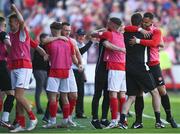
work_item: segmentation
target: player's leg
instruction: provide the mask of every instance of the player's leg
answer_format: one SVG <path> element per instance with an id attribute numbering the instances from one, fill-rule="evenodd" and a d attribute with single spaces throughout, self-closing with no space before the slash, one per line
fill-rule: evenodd
<path id="1" fill-rule="evenodd" d="M 32 130 L 36 127 L 37 123 L 37 119 L 30 106 L 28 101 L 27 100 L 24 95 L 25 89 L 28 89 L 29 88 L 29 84 L 32 73 L 32 69 L 27 69 L 21 68 L 23 69 L 16 69 L 12 70 L 11 75 L 11 76 L 12 84 L 13 84 L 12 87 L 13 88 L 15 89 L 15 97 L 17 102 L 23 107 L 20 108 L 24 108 L 26 111 L 29 117 L 30 121 L 29 125 L 27 129 L 28 131 Z M 16 79 L 14 80 L 12 80 L 12 79 Z"/>
<path id="2" fill-rule="evenodd" d="M 64 128 L 68 127 L 68 118 L 70 114 L 70 105 L 68 97 L 68 95 L 70 92 L 70 88 L 69 83 L 70 85 L 68 78 L 66 79 L 61 79 L 61 83 L 59 88 L 60 96 L 62 104 L 63 119 L 59 126 L 57 127 L 64 127 L 62 128 L 66 127 Z"/>
<path id="3" fill-rule="evenodd" d="M 105 126 L 106 127 L 111 123 L 108 121 L 108 117 L 109 105 L 109 91 L 107 89 L 107 82 L 106 82 L 102 85 L 104 85 L 103 92 L 103 96 L 102 109 L 102 113 L 101 122 L 100 120 L 101 125 Z"/>
<path id="4" fill-rule="evenodd" d="M 14 94 L 14 90 L 7 90 L 6 92 L 5 90 L 6 96 L 7 94 L 5 101 L 4 100 L 4 105 L 2 117 L 2 120 L 6 122 L 9 122 L 9 114 L 11 113 L 14 103 L 13 104 L 14 100 L 14 97 L 15 99 Z"/>
<path id="5" fill-rule="evenodd" d="M 95 89 L 92 101 L 91 108 L 92 119 L 91 123 L 94 128 L 98 129 L 102 129 L 102 127 L 99 120 L 98 116 L 99 102 L 99 101 L 101 97 L 104 86 L 104 85 L 105 84 L 97 79 L 95 79 Z M 107 94 L 108 96 L 110 95 L 108 94 Z"/>
<path id="6" fill-rule="evenodd" d="M 176 122 L 174 120 L 171 113 L 171 107 L 169 97 L 166 91 L 165 83 L 163 77 L 161 69 L 159 65 L 155 65 L 157 66 L 154 66 L 150 68 L 156 83 L 157 87 L 158 90 L 161 98 L 161 103 L 163 107 L 165 112 L 166 112 L 166 120 L 170 123 L 173 128 L 177 128 L 178 127 Z"/>
<path id="7" fill-rule="evenodd" d="M 60 79 L 59 78 L 49 77 L 48 78 L 47 85 L 46 92 L 47 90 L 48 100 L 49 105 L 48 108 L 50 116 L 50 118 L 49 122 L 45 125 L 42 126 L 45 128 L 51 128 L 56 126 L 56 121 L 57 105 L 57 95 L 60 83 Z"/>
<path id="8" fill-rule="evenodd" d="M 120 114 L 122 113 L 122 109 L 124 104 L 125 104 L 126 100 L 126 90 L 127 92 L 126 80 L 125 73 L 120 77 L 124 78 L 123 77 L 125 78 L 122 80 L 121 88 L 120 86 L 120 92 L 118 94 L 119 98 L 118 96 L 119 101 L 118 105 L 119 103 L 119 106 L 118 108 L 120 109 L 118 110 Z"/>
<path id="9" fill-rule="evenodd" d="M 142 128 L 143 126 L 142 121 L 143 123 L 142 118 L 142 117 L 144 106 L 143 92 L 140 93 L 140 94 L 136 96 L 135 104 L 134 109 L 135 107 L 135 111 L 136 119 L 131 128 Z"/>
<path id="10" fill-rule="evenodd" d="M 111 117 L 111 121 L 108 127 L 105 128 L 112 128 L 117 127 L 118 122 L 117 118 L 118 108 L 118 100 L 117 95 L 120 90 L 125 91 L 126 91 L 126 89 L 122 89 L 126 87 L 122 87 L 123 83 L 125 83 L 125 71 L 115 70 L 109 70 L 108 75 L 108 85 L 109 97 L 110 101 Z"/>
<path id="11" fill-rule="evenodd" d="M 77 94 L 78 91 L 75 77 L 74 72 L 73 73 L 72 69 L 70 69 L 69 78 L 68 78 L 70 93 L 69 91 L 68 96 L 70 107 L 69 118 L 68 116 L 69 119 L 69 123 L 70 121 L 73 125 L 72 119 L 72 116 L 74 109 L 75 108 L 78 96 L 78 92 Z"/>
<path id="12" fill-rule="evenodd" d="M 68 95 L 68 96 L 70 107 L 69 113 L 68 120 L 69 125 L 74 127 L 77 126 L 75 122 L 73 122 L 72 117 L 73 112 L 76 104 L 77 96 L 77 92 L 70 92 Z"/>

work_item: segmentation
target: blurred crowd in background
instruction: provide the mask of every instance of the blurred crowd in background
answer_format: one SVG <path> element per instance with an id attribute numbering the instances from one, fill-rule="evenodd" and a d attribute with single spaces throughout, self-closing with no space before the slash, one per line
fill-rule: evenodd
<path id="1" fill-rule="evenodd" d="M 29 28 L 31 35 L 33 39 L 38 39 L 41 32 L 50 33 L 49 25 L 55 20 L 60 21 L 68 21 L 72 26 L 72 36 L 75 34 L 73 34 L 78 28 L 82 28 L 87 32 L 95 29 L 104 27 L 106 22 L 107 18 L 112 17 L 119 17 L 124 23 L 124 25 L 130 25 L 130 19 L 131 15 L 135 12 L 143 12 L 150 11 L 154 13 L 156 17 L 154 25 L 160 27 L 162 31 L 164 40 L 165 48 L 164 48 L 173 64 L 180 64 L 180 0 L 14 0 L 17 6 L 21 11 L 25 19 L 26 23 Z M 6 17 L 10 14 L 11 10 L 10 9 L 9 0 L 0 0 L 0 14 Z M 88 59 L 89 63 L 96 62 L 96 56 L 92 56 L 96 53 L 95 49 L 91 48 L 88 53 L 92 54 Z"/>

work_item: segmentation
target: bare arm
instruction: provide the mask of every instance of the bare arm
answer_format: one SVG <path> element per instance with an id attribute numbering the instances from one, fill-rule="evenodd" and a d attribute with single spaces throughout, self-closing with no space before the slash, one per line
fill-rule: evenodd
<path id="1" fill-rule="evenodd" d="M 59 39 L 58 37 L 47 37 L 43 39 L 42 40 L 42 44 L 46 45 L 47 44 Z"/>
<path id="2" fill-rule="evenodd" d="M 104 41 L 103 44 L 105 47 L 111 50 L 117 51 L 121 52 L 126 53 L 126 49 L 125 48 L 121 48 L 113 44 L 108 41 Z"/>
<path id="3" fill-rule="evenodd" d="M 82 58 L 79 50 L 77 46 L 75 41 L 71 40 L 72 43 L 74 47 L 76 57 L 78 62 L 76 63 L 79 63 L 75 65 L 78 67 L 78 71 L 81 72 L 84 70 L 82 64 Z"/>
<path id="4" fill-rule="evenodd" d="M 78 62 L 78 64 L 81 64 L 82 66 L 82 58 L 79 50 L 77 46 L 75 41 L 71 40 L 71 41 L 73 45 L 75 50 L 75 54 L 77 58 Z"/>
<path id="5" fill-rule="evenodd" d="M 72 55 L 72 60 L 75 65 L 78 66 L 78 61 L 76 55 L 74 55 L 76 54 Z"/>
<path id="6" fill-rule="evenodd" d="M 49 37 L 42 39 L 42 44 L 46 44 L 45 45 L 52 42 L 56 40 L 60 40 L 58 39 L 62 40 L 67 41 L 69 40 L 64 36 L 61 36 L 57 37 Z"/>
<path id="7" fill-rule="evenodd" d="M 20 25 L 20 27 L 23 31 L 24 29 L 25 23 L 22 15 L 15 5 L 16 4 L 11 4 L 11 8 L 16 14 L 18 18 Z"/>
<path id="8" fill-rule="evenodd" d="M 75 44 L 75 53 L 78 61 L 78 65 L 77 66 L 79 71 L 82 72 L 83 70 L 82 62 L 82 58 L 79 50 L 77 46 Z"/>

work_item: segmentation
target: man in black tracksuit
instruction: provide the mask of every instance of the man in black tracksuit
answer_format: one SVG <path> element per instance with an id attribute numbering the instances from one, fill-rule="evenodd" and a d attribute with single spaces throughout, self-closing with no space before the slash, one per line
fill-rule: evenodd
<path id="1" fill-rule="evenodd" d="M 151 92 L 151 94 L 154 100 L 154 103 L 156 103 L 156 105 L 154 104 L 153 106 L 156 119 L 156 127 L 158 123 L 159 124 L 161 125 L 160 114 L 160 101 L 159 94 L 155 85 L 155 82 L 152 75 L 149 70 L 149 66 L 147 64 L 149 60 L 149 47 L 141 45 L 138 43 L 134 45 L 133 46 L 130 42 L 134 37 L 134 36 L 141 39 L 145 37 L 139 32 L 133 32 L 135 33 L 129 32 L 125 32 L 124 35 L 124 39 L 126 47 L 126 78 L 127 90 L 126 94 L 128 95 L 128 98 L 123 108 L 120 118 L 119 124 L 119 128 L 123 129 L 127 129 L 128 128 L 126 122 L 125 123 L 125 118 L 131 106 L 135 100 L 138 95 L 142 93 L 143 90 L 146 93 Z M 132 15 L 131 19 L 132 25 L 136 26 L 140 25 L 142 21 L 142 17 L 140 13 L 136 13 Z M 133 128 L 137 127 L 142 128 L 144 124 L 133 124 Z M 139 107 L 143 107 L 143 105 L 138 103 Z M 137 113 L 137 115 L 142 113 Z"/>
<path id="2" fill-rule="evenodd" d="M 93 96 L 92 105 L 92 119 L 91 124 L 97 129 L 102 129 L 102 126 L 100 125 L 108 126 L 109 124 L 109 120 L 108 122 L 107 118 L 109 107 L 109 94 L 107 90 L 107 81 L 108 71 L 106 69 L 106 62 L 103 61 L 104 54 L 105 48 L 102 44 L 104 40 L 100 40 L 99 47 L 99 51 L 98 60 L 96 65 L 95 76 L 95 91 Z M 103 95 L 102 110 L 102 114 L 101 121 L 98 120 L 98 113 L 99 101 L 101 97 L 102 93 L 103 91 Z"/>

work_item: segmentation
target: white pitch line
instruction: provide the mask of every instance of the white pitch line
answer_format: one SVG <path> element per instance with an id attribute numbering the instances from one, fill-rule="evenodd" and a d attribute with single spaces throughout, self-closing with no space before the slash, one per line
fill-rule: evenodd
<path id="1" fill-rule="evenodd" d="M 75 122 L 77 126 L 81 128 L 85 128 L 87 126 L 84 126 L 79 123 Z"/>
<path id="2" fill-rule="evenodd" d="M 143 117 L 151 119 L 154 119 L 155 121 L 155 117 L 153 116 L 148 115 L 144 114 L 143 113 Z M 162 123 L 167 124 L 169 124 L 166 120 L 161 118 Z M 135 112 L 130 111 L 130 114 L 131 112 L 134 116 L 135 114 Z M 176 124 L 178 125 L 179 128 L 180 126 L 180 124 Z"/>
<path id="3" fill-rule="evenodd" d="M 154 116 L 146 115 L 148 114 L 143 114 L 143 117 L 155 120 L 155 117 Z M 76 121 L 77 126 L 81 128 L 86 128 L 88 126 L 84 126 L 77 122 Z M 169 124 L 166 120 L 161 118 L 162 123 L 167 124 Z M 131 114 L 135 115 L 135 112 L 130 111 Z M 179 128 L 180 126 L 180 124 L 176 124 L 178 125 Z"/>

